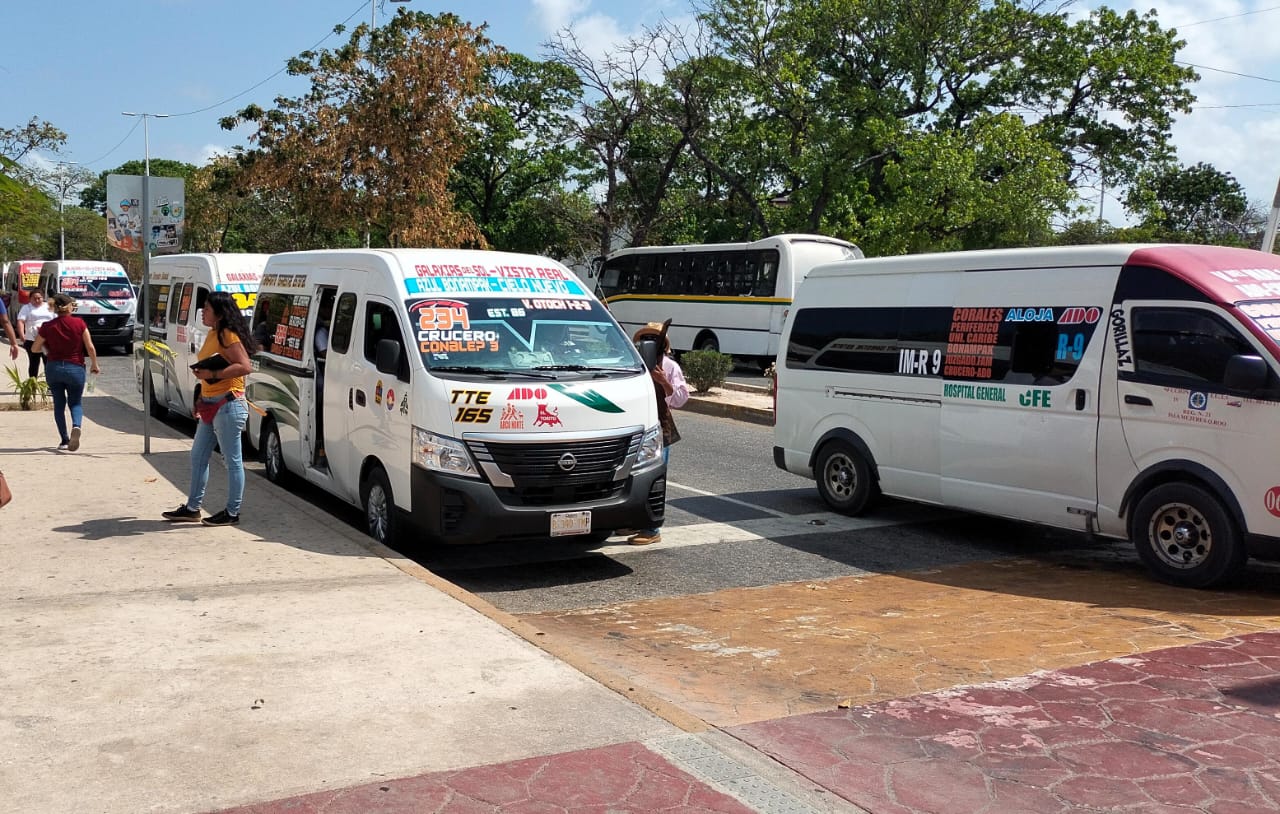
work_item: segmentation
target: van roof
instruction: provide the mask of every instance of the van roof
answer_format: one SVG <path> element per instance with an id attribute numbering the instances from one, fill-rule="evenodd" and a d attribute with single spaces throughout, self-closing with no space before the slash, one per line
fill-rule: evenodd
<path id="1" fill-rule="evenodd" d="M 557 261 L 538 255 L 470 249 L 438 249 L 406 248 L 402 249 L 345 249 L 292 252 L 274 255 L 268 262 L 264 275 L 270 274 L 278 267 L 329 265 L 359 272 L 360 266 L 352 261 L 362 258 L 381 265 L 400 277 L 407 295 L 480 293 L 591 297 L 575 273 Z"/>
<path id="2" fill-rule="evenodd" d="M 1090 245 L 932 253 L 840 261 L 819 266 L 810 272 L 806 279 L 815 280 L 872 274 L 970 272 L 1047 268 L 1141 265 L 1162 269 L 1184 280 L 1222 302 L 1236 302 L 1247 299 L 1271 298 L 1280 299 L 1280 256 L 1251 249 L 1185 244 L 1103 244 Z"/>

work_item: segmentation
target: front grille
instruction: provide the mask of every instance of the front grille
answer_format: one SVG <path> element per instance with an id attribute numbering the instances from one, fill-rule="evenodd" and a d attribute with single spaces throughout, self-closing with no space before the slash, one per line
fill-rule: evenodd
<path id="1" fill-rule="evenodd" d="M 111 331 L 118 330 L 126 325 L 129 315 L 127 314 L 106 314 L 96 315 L 90 314 L 88 315 L 80 315 L 91 333 L 103 331 Z"/>
<path id="2" fill-rule="evenodd" d="M 468 448 L 484 468 L 490 464 L 510 479 L 511 486 L 494 485 L 503 502 L 531 506 L 564 505 L 607 499 L 616 496 L 625 487 L 626 478 L 618 476 L 625 462 L 638 453 L 642 433 L 578 441 L 563 441 L 543 443 L 508 443 L 493 441 L 467 440 Z M 567 454 L 573 457 L 573 467 L 566 471 L 560 464 Z"/>

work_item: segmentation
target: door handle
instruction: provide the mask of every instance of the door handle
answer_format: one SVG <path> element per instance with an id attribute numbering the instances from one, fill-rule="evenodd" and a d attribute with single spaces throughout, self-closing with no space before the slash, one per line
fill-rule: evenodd
<path id="1" fill-rule="evenodd" d="M 1085 410 L 1087 397 L 1085 389 L 1081 388 L 1077 388 L 1075 392 L 1075 410 L 1080 411 Z"/>
<path id="2" fill-rule="evenodd" d="M 1153 406 L 1153 402 L 1147 397 L 1128 394 L 1124 396 L 1124 403 L 1132 405 Z"/>
<path id="3" fill-rule="evenodd" d="M 366 396 L 363 390 L 356 389 L 354 392 L 355 404 L 362 407 L 366 405 Z"/>

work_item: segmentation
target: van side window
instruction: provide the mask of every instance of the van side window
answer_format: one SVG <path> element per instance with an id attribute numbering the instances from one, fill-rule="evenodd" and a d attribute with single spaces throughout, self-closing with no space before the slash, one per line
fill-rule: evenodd
<path id="1" fill-rule="evenodd" d="M 162 331 L 166 329 L 165 315 L 169 301 L 170 285 L 166 283 L 162 285 L 151 284 L 147 290 L 145 307 L 152 313 L 149 319 L 143 312 L 144 304 L 143 297 L 139 296 L 137 303 L 138 312 L 137 317 L 139 322 L 149 322 L 152 331 Z"/>
<path id="2" fill-rule="evenodd" d="M 896 373 L 899 368 L 899 331 L 903 308 L 810 308 L 797 313 L 786 352 L 788 367 L 806 367 L 867 373 Z"/>
<path id="3" fill-rule="evenodd" d="M 376 302 L 368 302 L 365 309 L 364 340 L 363 350 L 365 359 L 371 363 L 376 363 L 377 346 L 379 341 L 385 339 L 393 340 L 401 347 L 401 364 L 396 376 L 406 381 L 408 380 L 408 366 L 402 333 L 399 328 L 396 312 L 390 306 Z"/>
<path id="4" fill-rule="evenodd" d="M 297 316 L 291 308 L 293 297 L 286 294 L 271 292 L 260 292 L 257 299 L 251 327 L 253 336 L 261 350 L 294 358 L 292 354 L 284 352 L 289 334 L 288 328 L 278 337 L 282 340 L 277 343 L 278 327 L 283 323 L 288 327 L 292 318 Z M 303 315 L 305 315 L 307 297 L 302 297 Z"/>
<path id="5" fill-rule="evenodd" d="M 1217 315 L 1202 310 L 1186 308 L 1134 308 L 1132 312 L 1133 348 L 1137 379 L 1170 386 L 1203 388 L 1223 385 L 1227 362 L 1234 354 L 1257 355 L 1256 348 Z M 1268 390 L 1274 389 L 1274 383 L 1268 382 Z"/>
<path id="6" fill-rule="evenodd" d="M 341 295 L 338 300 L 335 310 L 334 318 L 330 336 L 330 351 L 344 355 L 349 350 L 356 312 L 356 294 L 347 292 Z"/>
<path id="7" fill-rule="evenodd" d="M 169 323 L 177 323 L 182 321 L 181 316 L 188 309 L 192 295 L 193 284 L 189 283 L 185 283 L 178 288 L 177 295 L 171 299 L 168 317 Z"/>

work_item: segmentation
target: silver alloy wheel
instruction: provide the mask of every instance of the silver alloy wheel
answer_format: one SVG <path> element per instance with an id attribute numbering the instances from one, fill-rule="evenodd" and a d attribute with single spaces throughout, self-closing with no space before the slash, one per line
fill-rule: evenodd
<path id="1" fill-rule="evenodd" d="M 1207 519 L 1196 506 L 1182 502 L 1171 502 L 1162 505 L 1149 516 L 1148 539 L 1152 550 L 1162 562 L 1176 569 L 1190 569 L 1202 566 L 1209 559 L 1213 545 L 1213 531 Z"/>
<path id="2" fill-rule="evenodd" d="M 264 462 L 268 479 L 274 482 L 278 482 L 285 470 L 283 459 L 282 447 L 277 429 L 273 421 L 267 430 L 264 448 Z"/>
<path id="3" fill-rule="evenodd" d="M 370 485 L 368 495 L 366 499 L 366 521 L 369 535 L 381 543 L 386 543 L 390 533 L 390 509 L 388 497 L 379 479 L 375 478 Z"/>

